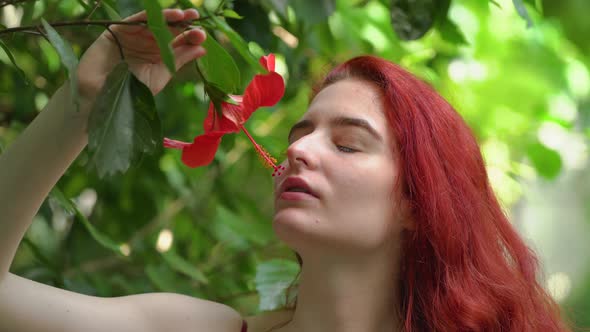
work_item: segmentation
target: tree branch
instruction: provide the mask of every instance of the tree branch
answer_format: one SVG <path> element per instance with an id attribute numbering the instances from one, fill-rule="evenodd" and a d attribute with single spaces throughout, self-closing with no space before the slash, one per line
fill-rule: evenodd
<path id="1" fill-rule="evenodd" d="M 102 20 L 98 20 L 90 21 L 84 20 L 82 21 L 54 22 L 48 23 L 53 27 L 78 26 L 87 26 L 91 25 L 98 26 L 107 27 L 110 25 L 126 25 L 133 26 L 140 25 L 147 26 L 147 21 L 136 21 L 130 22 L 122 21 Z M 0 30 L 0 36 L 7 34 L 18 32 L 36 30 L 38 31 L 42 26 L 40 25 L 34 25 L 30 26 L 24 26 Z M 206 20 L 211 18 L 208 16 L 196 19 L 192 21 L 188 21 L 168 22 L 168 26 L 174 27 L 183 26 L 189 26 L 193 22 L 197 22 Z"/>

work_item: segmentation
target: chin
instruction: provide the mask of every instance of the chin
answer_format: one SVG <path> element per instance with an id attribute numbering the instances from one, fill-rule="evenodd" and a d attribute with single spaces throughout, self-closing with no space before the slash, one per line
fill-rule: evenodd
<path id="1" fill-rule="evenodd" d="M 295 249 L 296 245 L 295 244 L 311 236 L 315 235 L 317 236 L 319 232 L 320 218 L 305 211 L 290 209 L 282 209 L 275 213 L 272 223 L 273 229 L 278 238 L 287 244 L 291 248 Z"/>

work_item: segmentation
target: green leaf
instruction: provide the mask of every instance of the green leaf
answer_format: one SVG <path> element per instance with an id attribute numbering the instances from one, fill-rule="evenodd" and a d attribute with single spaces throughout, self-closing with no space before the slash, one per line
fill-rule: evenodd
<path id="1" fill-rule="evenodd" d="M 0 46 L 5 52 L 21 77 L 25 83 L 26 85 L 30 85 L 27 78 L 24 72 L 17 64 L 15 59 L 12 54 L 8 48 L 1 39 L 0 42 Z"/>
<path id="2" fill-rule="evenodd" d="M 112 6 L 105 2 L 101 2 L 103 3 L 101 5 L 104 10 L 109 18 L 112 20 L 120 21 L 122 18 L 119 14 Z"/>
<path id="3" fill-rule="evenodd" d="M 243 19 L 243 16 L 241 16 L 236 12 L 233 10 L 229 9 L 225 9 L 224 11 L 223 9 L 223 16 L 227 18 L 238 19 Z"/>
<path id="4" fill-rule="evenodd" d="M 85 11 L 88 11 L 92 9 L 92 7 L 91 7 L 87 4 L 86 3 L 84 0 L 77 0 L 77 3 L 84 8 Z"/>
<path id="5" fill-rule="evenodd" d="M 227 23 L 211 13 L 207 13 L 217 28 L 219 30 L 226 34 L 229 39 L 238 52 L 247 63 L 253 68 L 259 72 L 267 72 L 264 68 L 258 61 L 249 51 L 247 43 L 243 40 L 241 36 L 230 27 Z"/>
<path id="6" fill-rule="evenodd" d="M 522 0 L 513 0 L 513 3 L 519 15 L 520 16 L 525 20 L 527 24 L 527 28 L 528 28 L 532 27 L 533 23 L 524 4 Z"/>
<path id="7" fill-rule="evenodd" d="M 540 143 L 536 142 L 528 146 L 526 152 L 533 165 L 539 174 L 543 177 L 549 179 L 553 179 L 558 176 L 561 170 L 562 166 L 562 162 L 561 157 L 557 151 L 548 148 Z"/>
<path id="8" fill-rule="evenodd" d="M 286 304 L 285 294 L 287 289 L 292 283 L 300 269 L 296 262 L 286 260 L 274 259 L 269 261 L 259 264 L 256 269 L 255 284 L 260 296 L 259 310 L 273 310 L 282 307 Z"/>
<path id="9" fill-rule="evenodd" d="M 404 40 L 416 40 L 423 36 L 434 24 L 438 8 L 436 0 L 392 0 L 390 10 L 391 18 L 391 22 L 394 30 L 399 37 Z"/>
<path id="10" fill-rule="evenodd" d="M 437 27 L 440 32 L 442 38 L 447 41 L 457 45 L 467 45 L 468 43 L 465 38 L 463 34 L 456 24 L 452 21 L 451 21 L 446 15 L 438 25 L 437 23 Z"/>
<path id="11" fill-rule="evenodd" d="M 153 95 L 147 86 L 140 81 L 133 75 L 131 75 L 130 84 L 131 96 L 135 115 L 133 128 L 135 152 L 151 153 L 156 151 L 163 138 L 161 123 L 156 107 Z"/>
<path id="12" fill-rule="evenodd" d="M 126 17 L 136 13 L 144 9 L 141 5 L 137 0 L 118 0 L 113 3 L 110 4 L 117 7 L 118 11 L 118 12 L 122 17 Z"/>
<path id="13" fill-rule="evenodd" d="M 129 167 L 133 154 L 133 133 L 134 119 L 133 102 L 130 91 L 129 84 L 131 75 L 126 62 L 120 62 L 108 76 L 104 85 L 90 114 L 88 125 L 88 146 L 91 153 L 91 160 L 89 164 L 96 168 L 100 177 L 126 171 Z"/>
<path id="14" fill-rule="evenodd" d="M 100 177 L 126 171 L 134 159 L 143 153 L 150 153 L 155 151 L 162 140 L 161 122 L 157 113 L 153 96 L 150 90 L 130 72 L 126 62 L 120 62 L 109 75 L 103 87 L 91 112 L 88 123 L 88 145 L 91 156 L 89 165 L 96 168 Z"/>
<path id="15" fill-rule="evenodd" d="M 205 91 L 210 100 L 214 105 L 215 109 L 221 114 L 222 110 L 221 103 L 226 100 L 227 94 L 221 89 L 214 84 L 210 83 L 206 83 L 205 86 Z"/>
<path id="16" fill-rule="evenodd" d="M 60 189 L 56 185 L 51 191 L 48 198 L 53 200 L 61 206 L 67 213 L 75 215 L 77 220 L 81 222 L 92 237 L 98 243 L 104 247 L 124 257 L 123 253 L 121 252 L 120 245 L 108 237 L 97 230 L 89 221 L 79 210 L 76 205 L 70 199 L 66 197 Z"/>
<path id="17" fill-rule="evenodd" d="M 184 9 L 195 8 L 195 5 L 188 0 L 180 0 L 177 2 L 181 5 L 179 6 Z"/>
<path id="18" fill-rule="evenodd" d="M 186 260 L 180 256 L 172 250 L 169 250 L 161 254 L 166 262 L 170 265 L 171 268 L 183 274 L 188 276 L 197 281 L 203 284 L 207 284 L 210 282 L 205 275 L 198 269 Z"/>
<path id="19" fill-rule="evenodd" d="M 174 55 L 171 45 L 173 38 L 172 34 L 169 30 L 163 14 L 163 10 L 157 0 L 142 0 L 147 14 L 148 22 L 148 26 L 154 35 L 157 43 L 159 47 L 162 60 L 167 67 L 170 73 L 174 73 L 176 70 Z"/>
<path id="20" fill-rule="evenodd" d="M 295 12 L 297 17 L 302 21 L 310 25 L 326 22 L 328 18 L 334 12 L 335 8 L 335 0 L 319 0 L 317 1 L 291 1 L 290 4 Z"/>
<path id="21" fill-rule="evenodd" d="M 240 85 L 240 72 L 236 64 L 233 59 L 229 54 L 212 36 L 206 39 L 202 45 L 207 50 L 207 54 L 198 60 L 199 66 L 206 81 L 213 84 L 226 93 L 235 93 Z"/>
<path id="22" fill-rule="evenodd" d="M 41 20 L 50 42 L 60 56 L 61 62 L 67 69 L 70 82 L 71 95 L 77 109 L 79 110 L 79 103 L 78 86 L 77 73 L 78 59 L 69 43 L 60 36 L 55 29 L 42 18 Z"/>
<path id="23" fill-rule="evenodd" d="M 173 292 L 177 291 L 178 285 L 171 271 L 167 269 L 165 265 L 158 265 L 148 264 L 144 270 L 149 279 L 159 290 L 167 292 Z"/>

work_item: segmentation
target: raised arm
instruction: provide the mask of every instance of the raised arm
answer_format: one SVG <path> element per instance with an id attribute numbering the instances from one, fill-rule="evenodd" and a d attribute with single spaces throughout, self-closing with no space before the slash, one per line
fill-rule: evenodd
<path id="1" fill-rule="evenodd" d="M 120 60 L 118 48 L 110 33 L 105 32 L 94 42 L 84 55 L 79 64 L 79 86 L 81 97 L 80 113 L 76 112 L 71 101 L 67 82 L 57 91 L 42 111 L 0 158 L 0 280 L 5 277 L 18 245 L 34 216 L 51 189 L 87 143 L 86 125 L 92 105 L 108 74 Z M 120 26 L 111 27 L 123 47 L 125 58 L 130 66 L 130 70 L 151 89 L 154 94 L 160 91 L 170 79 L 170 74 L 160 59 L 158 47 L 148 29 L 143 26 Z M 200 45 L 205 38 L 204 32 L 196 28 L 181 34 L 181 28 L 174 32 L 177 36 L 173 43 L 178 68 L 186 63 L 203 55 L 205 51 Z M 193 20 L 199 16 L 195 10 L 165 10 L 165 16 L 170 21 L 184 21 Z M 145 20 L 147 15 L 143 11 L 125 20 Z"/>
<path id="2" fill-rule="evenodd" d="M 34 282 L 9 273 L 9 268 L 19 244 L 38 209 L 49 192 L 87 143 L 86 124 L 91 107 L 108 74 L 120 59 L 119 50 L 110 34 L 106 31 L 89 47 L 79 64 L 79 88 L 82 98 L 79 113 L 74 110 L 67 82 L 56 92 L 44 109 L 8 149 L 0 157 L 0 331 L 26 332 L 31 331 L 147 331 L 170 330 L 180 331 L 199 330 L 200 325 L 213 325 L 201 330 L 214 331 L 237 331 L 241 325 L 239 314 L 228 306 L 175 294 L 149 294 L 106 299 L 78 294 Z M 131 71 L 156 94 L 169 82 L 170 75 L 159 57 L 159 50 L 149 31 L 144 26 L 114 26 L 113 30 L 121 43 Z M 203 55 L 205 51 L 200 45 L 206 37 L 201 30 L 193 29 L 182 34 L 180 30 L 173 31 L 176 37 L 173 43 L 177 68 Z M 168 21 L 185 21 L 197 19 L 198 13 L 194 10 L 167 10 L 163 13 Z M 126 20 L 146 20 L 146 13 L 139 13 Z"/>

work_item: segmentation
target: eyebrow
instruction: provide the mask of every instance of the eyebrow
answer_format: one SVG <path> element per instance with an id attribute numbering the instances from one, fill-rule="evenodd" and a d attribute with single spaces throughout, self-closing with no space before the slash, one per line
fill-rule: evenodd
<path id="1" fill-rule="evenodd" d="M 361 128 L 366 131 L 379 141 L 383 142 L 383 138 L 366 120 L 358 118 L 354 118 L 343 116 L 338 116 L 330 119 L 330 125 L 337 127 L 342 126 L 351 126 Z M 291 127 L 288 137 L 289 142 L 296 129 L 313 128 L 314 126 L 312 120 L 301 120 Z"/>

